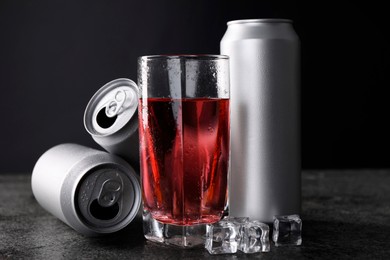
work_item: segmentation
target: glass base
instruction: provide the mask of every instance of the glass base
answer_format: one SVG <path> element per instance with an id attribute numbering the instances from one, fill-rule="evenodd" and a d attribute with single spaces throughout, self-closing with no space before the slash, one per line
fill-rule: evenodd
<path id="1" fill-rule="evenodd" d="M 145 238 L 150 241 L 167 245 L 174 246 L 182 248 L 204 247 L 206 236 L 206 224 L 202 224 L 189 226 L 181 226 L 161 223 L 154 219 L 148 211 L 143 211 L 143 229 Z"/>

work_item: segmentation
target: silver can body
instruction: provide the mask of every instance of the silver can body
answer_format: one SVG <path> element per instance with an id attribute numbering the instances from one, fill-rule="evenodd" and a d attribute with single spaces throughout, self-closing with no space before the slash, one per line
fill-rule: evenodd
<path id="1" fill-rule="evenodd" d="M 32 177 L 32 190 L 36 199 L 41 206 L 55 216 L 80 233 L 89 236 L 93 236 L 115 232 L 121 230 L 131 222 L 139 212 L 142 198 L 138 176 L 128 163 L 117 156 L 76 144 L 62 144 L 54 147 L 45 152 L 38 160 L 33 170 Z"/>
<path id="2" fill-rule="evenodd" d="M 135 82 L 129 79 L 124 78 L 120 78 L 107 83 L 96 92 L 90 100 L 85 110 L 84 117 L 84 125 L 87 131 L 98 144 L 106 150 L 123 158 L 132 165 L 135 170 L 139 173 L 139 145 L 138 122 L 138 88 Z"/>
<path id="3" fill-rule="evenodd" d="M 301 196 L 300 129 L 300 92 L 299 87 L 300 65 L 300 41 L 293 28 L 290 20 L 279 19 L 234 20 L 228 23 L 228 28 L 220 43 L 221 53 L 230 57 L 231 100 L 231 168 L 229 192 L 229 215 L 239 217 L 248 217 L 266 222 L 272 222 L 274 215 L 299 214 L 301 207 Z"/>

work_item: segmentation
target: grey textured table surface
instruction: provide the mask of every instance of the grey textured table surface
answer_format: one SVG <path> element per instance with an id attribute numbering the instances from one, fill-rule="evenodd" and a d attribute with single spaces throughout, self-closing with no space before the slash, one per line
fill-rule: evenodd
<path id="1" fill-rule="evenodd" d="M 95 238 L 87 238 L 77 233 L 41 208 L 33 197 L 30 186 L 30 174 L 0 174 L 0 259 L 134 259 L 198 259 L 202 258 L 225 259 L 250 258 L 269 259 L 390 259 L 390 170 L 334 170 L 330 171 L 306 171 L 302 173 L 302 198 L 303 244 L 299 247 L 276 247 L 272 245 L 270 252 L 247 255 L 243 254 L 211 256 L 206 250 L 202 249 L 183 250 L 159 245 L 145 241 L 142 232 L 142 225 L 139 221 L 131 223 L 126 229 L 110 236 Z"/>

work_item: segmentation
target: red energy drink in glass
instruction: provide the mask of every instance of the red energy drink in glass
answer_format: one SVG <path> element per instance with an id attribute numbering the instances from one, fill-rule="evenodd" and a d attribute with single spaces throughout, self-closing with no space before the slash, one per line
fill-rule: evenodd
<path id="1" fill-rule="evenodd" d="M 218 222 L 223 215 L 227 200 L 227 186 L 230 156 L 229 75 L 229 57 L 221 55 L 179 55 L 177 56 L 145 56 L 138 59 L 139 115 L 141 183 L 143 192 L 144 208 L 144 215 L 150 214 L 153 219 L 165 224 L 188 226 Z"/>
<path id="2" fill-rule="evenodd" d="M 161 222 L 184 225 L 199 223 L 210 223 L 218 221 L 222 216 L 226 201 L 227 178 L 229 151 L 229 99 L 209 99 L 205 98 L 187 99 L 152 98 L 147 100 L 147 116 L 140 115 L 142 126 L 140 132 L 140 137 L 142 145 L 141 152 L 141 159 L 143 171 L 143 185 L 144 207 L 152 213 L 153 218 Z"/>

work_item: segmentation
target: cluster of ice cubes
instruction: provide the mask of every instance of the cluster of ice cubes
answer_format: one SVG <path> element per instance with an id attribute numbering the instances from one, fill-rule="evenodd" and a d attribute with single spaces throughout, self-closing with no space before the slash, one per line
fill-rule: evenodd
<path id="1" fill-rule="evenodd" d="M 222 254 L 235 253 L 239 250 L 245 253 L 267 252 L 270 250 L 269 233 L 269 227 L 268 225 L 255 220 L 250 220 L 246 217 L 237 218 L 231 217 L 226 217 L 214 224 L 207 225 L 206 230 L 206 240 L 205 247 L 210 254 Z"/>
<path id="2" fill-rule="evenodd" d="M 206 238 L 205 247 L 210 254 L 235 254 L 238 250 L 247 253 L 270 252 L 269 229 L 268 225 L 257 220 L 251 220 L 246 217 L 242 217 L 238 218 L 234 217 L 225 217 L 221 221 L 206 226 Z M 299 245 L 302 243 L 301 234 L 302 222 L 298 215 L 288 215 L 286 216 L 275 216 L 274 219 L 273 240 L 276 246 L 287 245 Z"/>

